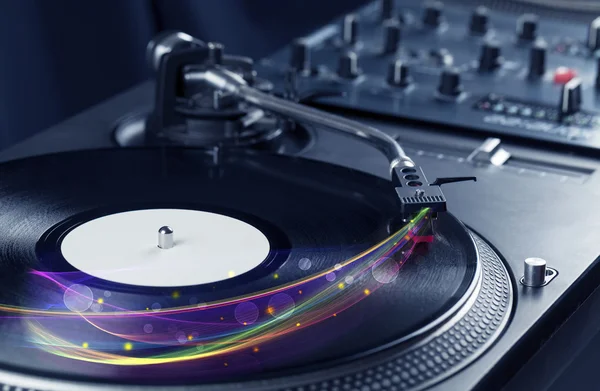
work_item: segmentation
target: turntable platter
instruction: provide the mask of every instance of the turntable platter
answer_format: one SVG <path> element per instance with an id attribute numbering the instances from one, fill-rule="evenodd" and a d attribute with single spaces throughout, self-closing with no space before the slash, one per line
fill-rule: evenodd
<path id="1" fill-rule="evenodd" d="M 393 235 L 388 228 L 397 208 L 388 182 L 353 170 L 304 159 L 229 150 L 218 158 L 198 149 L 162 149 L 104 150 L 56 154 L 0 164 L 0 222 L 4 233 L 0 237 L 0 367 L 17 373 L 40 374 L 52 378 L 128 384 L 188 385 L 271 377 L 346 362 L 392 346 L 404 346 L 426 335 L 454 315 L 481 286 L 482 267 L 475 238 L 457 219 L 445 213 L 437 221 L 434 243 L 425 248 L 418 244 L 420 221 L 429 217 L 424 211 L 410 227 Z M 241 222 L 264 235 L 269 244 L 253 266 L 239 273 L 226 267 L 216 278 L 171 278 L 176 274 L 201 274 L 213 258 L 200 254 L 197 262 L 180 263 L 178 256 L 163 256 L 171 267 L 160 272 L 167 274 L 164 285 L 159 277 L 148 287 L 134 280 L 112 280 L 111 274 L 86 273 L 73 265 L 62 245 L 77 229 L 111 216 L 154 210 L 172 210 L 208 213 Z M 136 229 L 148 231 L 148 254 L 163 254 L 190 244 L 177 239 L 178 227 L 174 226 L 174 249 L 159 249 L 153 244 L 160 226 L 149 225 L 115 226 L 125 238 L 140 236 Z M 222 229 L 219 222 L 194 232 L 199 238 L 220 236 L 220 247 L 240 248 L 244 236 L 234 228 Z M 154 261 L 137 260 L 130 265 L 126 256 L 119 263 L 146 274 Z M 510 303 L 506 288 L 503 307 L 497 310 L 500 325 Z M 110 250 L 116 238 L 104 242 Z M 171 281 L 187 281 L 180 287 Z M 141 246 L 133 238 L 130 246 Z"/>

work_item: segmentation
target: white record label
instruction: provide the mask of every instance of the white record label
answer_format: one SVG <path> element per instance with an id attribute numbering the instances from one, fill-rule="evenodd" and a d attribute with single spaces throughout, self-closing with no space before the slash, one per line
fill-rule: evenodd
<path id="1" fill-rule="evenodd" d="M 188 286 L 216 282 L 247 272 L 261 264 L 269 254 L 270 246 L 268 239 L 260 230 L 250 224 L 228 216 L 202 211 L 175 209 L 148 209 L 112 214 L 89 221 L 77 227 L 67 234 L 61 244 L 61 251 L 67 262 L 77 269 L 90 275 L 113 282 L 141 286 L 166 287 Z M 173 231 L 174 244 L 172 248 L 162 249 L 158 247 L 158 230 L 164 226 L 170 226 Z"/>

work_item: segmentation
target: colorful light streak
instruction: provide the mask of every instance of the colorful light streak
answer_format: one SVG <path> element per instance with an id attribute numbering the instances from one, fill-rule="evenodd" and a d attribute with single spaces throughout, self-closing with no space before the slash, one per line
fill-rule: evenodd
<path id="1" fill-rule="evenodd" d="M 422 229 L 426 226 L 429 213 L 425 208 L 407 225 L 377 245 L 335 266 L 292 282 L 251 294 L 204 304 L 180 306 L 149 311 L 117 307 L 104 297 L 95 300 L 105 308 L 102 312 L 28 308 L 0 304 L 0 313 L 25 319 L 30 333 L 29 340 L 33 345 L 51 354 L 76 360 L 104 364 L 129 366 L 162 364 L 195 360 L 246 350 L 256 353 L 261 345 L 337 316 L 395 278 L 377 278 L 380 268 L 391 262 L 398 263 L 388 271 L 396 273 L 420 241 Z M 33 271 L 31 275 L 52 283 L 63 292 L 69 291 L 70 283 L 59 273 Z M 73 321 L 77 323 L 76 329 L 84 332 L 74 333 Z"/>

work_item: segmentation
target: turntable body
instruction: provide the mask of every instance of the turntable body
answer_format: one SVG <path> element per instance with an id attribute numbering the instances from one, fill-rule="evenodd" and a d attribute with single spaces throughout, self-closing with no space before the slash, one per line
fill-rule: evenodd
<path id="1" fill-rule="evenodd" d="M 357 319 L 351 328 L 365 339 L 335 335 L 332 344 L 313 361 L 301 356 L 265 365 L 263 378 L 236 378 L 226 384 L 216 384 L 224 377 L 206 378 L 199 385 L 164 382 L 163 389 L 289 389 L 293 390 L 362 389 L 492 389 L 505 384 L 508 376 L 514 375 L 593 291 L 600 276 L 597 263 L 600 252 L 600 210 L 595 206 L 600 198 L 599 161 L 590 157 L 576 156 L 560 150 L 534 148 L 512 140 L 501 143 L 523 166 L 513 167 L 471 162 L 466 158 L 486 140 L 481 136 L 456 131 L 444 132 L 427 126 L 406 124 L 342 111 L 344 115 L 372 125 L 401 140 L 424 170 L 439 177 L 476 176 L 478 181 L 444 189 L 452 214 L 440 217 L 440 238 L 463 235 L 448 242 L 447 247 L 471 250 L 471 273 L 462 292 L 435 312 L 436 318 L 404 329 L 401 320 L 388 326 L 370 326 L 372 319 Z M 53 170 L 76 175 L 89 185 L 85 198 L 91 204 L 72 212 L 55 208 L 63 216 L 30 235 L 35 241 L 44 237 L 43 254 L 57 254 L 55 245 L 65 234 L 82 222 L 104 215 L 138 209 L 165 207 L 164 200 L 154 194 L 152 185 L 144 186 L 156 171 L 169 176 L 160 170 L 159 157 L 145 151 L 121 149 L 114 153 L 98 150 L 116 147 L 114 130 L 128 118 L 144 116 L 152 110 L 155 84 L 149 81 L 1 153 L 0 179 L 10 181 L 10 186 L 0 185 L 10 195 L 15 183 L 26 186 L 18 180 L 19 169 L 37 164 L 44 178 L 61 177 Z M 327 187 L 342 189 L 329 210 L 351 226 L 360 219 L 353 238 L 382 239 L 394 230 L 383 233 L 371 228 L 392 204 L 384 189 L 390 173 L 381 154 L 363 143 L 316 127 L 304 126 L 301 132 L 301 142 L 291 141 L 293 154 L 301 159 L 278 156 L 266 158 L 248 157 L 248 166 L 224 163 L 224 174 L 202 154 L 181 160 L 166 153 L 166 159 L 187 174 L 194 173 L 205 180 L 241 170 L 240 182 L 256 175 L 285 192 L 296 188 L 313 210 L 319 210 L 321 199 L 302 192 L 311 186 L 329 197 Z M 93 388 L 74 364 L 70 380 L 27 371 L 27 355 L 14 360 L 16 368 L 0 368 L 0 380 L 11 391 L 17 386 L 39 390 Z M 133 177 L 126 205 L 110 211 L 98 207 L 100 190 L 93 185 L 98 176 L 111 183 L 110 169 L 114 172 L 133 155 L 134 161 L 157 165 L 143 170 L 144 164 L 123 168 L 122 183 Z M 525 258 L 542 257 L 558 273 L 548 285 L 532 289 L 520 283 Z M 307 222 L 301 212 L 268 213 L 266 205 L 261 212 L 253 211 L 252 216 L 264 214 L 266 223 L 243 215 L 235 216 L 270 233 L 270 223 L 286 213 L 296 221 Z M 340 249 L 331 256 L 335 265 L 366 247 L 351 248 L 334 241 Z M 356 306 L 367 306 L 370 300 L 398 297 L 389 284 Z M 232 198 L 231 192 L 221 190 L 204 194 L 214 204 Z M 77 164 L 85 154 L 100 161 L 109 159 L 108 174 L 93 162 Z M 269 290 L 274 270 L 252 277 L 251 282 L 269 277 L 257 290 Z M 247 183 L 248 201 L 259 198 L 258 182 Z M 185 192 L 186 183 L 180 179 L 169 183 L 165 190 Z M 203 209 L 184 196 L 177 196 L 181 208 Z M 223 296 L 232 297 L 247 293 L 237 286 L 225 288 Z M 321 327 L 319 335 L 333 334 L 330 319 L 314 327 Z M 300 160 L 300 177 L 280 169 L 295 165 Z M 353 215 L 344 212 L 359 206 L 372 212 Z M 52 193 L 52 185 L 43 179 L 39 185 L 47 195 Z M 318 228 L 307 223 L 305 231 L 317 237 Z M 4 205 L 4 214 L 20 212 L 18 207 Z M 23 216 L 14 214 L 11 227 L 18 227 Z M 381 336 L 366 336 L 371 327 L 381 331 Z M 127 381 L 135 383 L 140 377 L 132 370 Z M 285 248 L 285 232 L 274 241 Z M 144 198 L 144 206 L 132 206 L 133 199 Z M 61 191 L 78 191 L 65 181 Z M 106 198 L 109 204 L 118 202 L 118 193 Z M 256 172 L 244 176 L 243 167 L 252 167 Z M 194 167 L 212 167 L 199 175 Z M 386 338 L 400 330 L 406 331 L 397 338 Z M 190 194 L 202 199 L 203 193 L 197 189 Z M 68 218 L 73 215 L 83 219 L 75 224 Z M 365 307 L 350 314 L 370 313 Z M 232 212 L 224 207 L 217 212 L 226 215 Z M 38 160 L 20 159 L 46 154 Z M 128 294 L 140 294 L 135 288 L 127 289 Z M 96 380 L 105 380 L 107 373 L 100 374 Z M 5 197 L 18 206 L 16 197 Z M 281 201 L 271 197 L 271 206 Z M 186 290 L 176 293 L 187 298 Z M 59 369 L 50 365 L 49 373 Z M 322 272 L 333 265 L 324 264 Z M 72 151 L 64 155 L 47 155 Z"/>
<path id="2" fill-rule="evenodd" d="M 500 288 L 512 290 L 512 317 L 496 342 L 472 363 L 438 385 L 442 389 L 462 389 L 477 386 L 486 387 L 499 381 L 507 371 L 516 372 L 523 364 L 523 357 L 530 357 L 545 338 L 563 322 L 549 308 L 559 308 L 568 313 L 574 310 L 575 305 L 589 294 L 589 282 L 596 277 L 595 261 L 600 249 L 594 233 L 600 229 L 600 218 L 591 218 L 597 210 L 589 207 L 600 197 L 600 183 L 597 175 L 591 175 L 579 186 L 586 191 L 575 191 L 574 186 L 542 177 L 537 178 L 521 176 L 493 167 L 476 167 L 439 158 L 437 154 L 423 154 L 417 158 L 420 164 L 438 175 L 476 175 L 479 182 L 445 190 L 452 203 L 452 213 L 471 229 L 491 244 L 502 257 L 502 263 L 493 263 L 490 267 L 501 267 L 504 262 L 510 275 L 511 285 Z M 112 147 L 110 124 L 128 113 L 149 110 L 153 83 L 145 83 L 119 96 L 4 152 L 1 159 L 6 160 L 54 152 Z M 328 132 L 320 132 L 316 143 L 302 154 L 307 158 L 321 160 L 361 170 L 385 178 L 386 174 L 385 161 L 379 153 L 360 143 Z M 422 150 L 434 150 L 440 146 L 477 146 L 480 140 L 462 135 L 453 136 L 421 128 L 394 125 L 374 120 L 373 123 L 392 135 L 422 146 Z M 523 272 L 523 260 L 531 255 L 547 259 L 550 266 L 558 270 L 559 277 L 541 290 L 528 289 L 517 282 Z M 338 365 L 332 372 L 322 371 L 323 379 L 331 379 L 340 369 L 351 381 L 357 381 L 353 376 L 370 378 L 356 369 L 363 368 L 366 373 L 377 375 L 378 371 L 387 374 L 390 369 L 389 356 L 374 356 L 372 361 L 363 358 L 359 367 L 354 364 Z M 597 169 L 597 163 L 592 160 L 563 155 L 551 152 L 539 152 L 525 147 L 506 143 L 513 153 L 533 157 L 542 161 L 556 161 L 573 166 Z M 295 377 L 296 384 L 304 384 L 303 376 Z M 480 239 L 476 239 L 485 249 L 490 247 Z M 435 348 L 424 344 L 424 349 Z M 85 135 L 81 130 L 84 125 L 86 129 Z M 496 303 L 493 294 L 490 301 Z"/>

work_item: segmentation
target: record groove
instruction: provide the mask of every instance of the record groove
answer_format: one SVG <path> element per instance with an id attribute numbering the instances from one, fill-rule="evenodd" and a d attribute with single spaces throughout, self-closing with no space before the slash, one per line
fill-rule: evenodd
<path id="1" fill-rule="evenodd" d="M 136 366 L 86 362 L 62 357 L 34 348 L 19 349 L 17 356 L 0 356 L 0 366 L 16 372 L 49 376 L 60 382 L 85 381 L 125 384 L 161 384 L 168 388 L 199 383 L 244 382 L 277 385 L 269 379 L 298 374 L 320 366 L 339 367 L 368 354 L 376 358 L 381 347 L 401 344 L 404 348 L 434 324 L 452 315 L 458 305 L 470 297 L 481 256 L 465 228 L 449 214 L 440 216 L 435 241 L 428 249 L 416 244 L 427 211 L 391 242 L 387 229 L 397 210 L 389 182 L 345 168 L 307 160 L 237 151 L 221 155 L 215 165 L 214 157 L 202 151 L 181 149 L 136 149 L 75 152 L 21 160 L 0 165 L 0 175 L 4 180 L 0 186 L 0 223 L 9 228 L 7 237 L 0 238 L 0 265 L 6 289 L 0 292 L 0 305 L 52 310 L 66 307 L 57 297 L 71 288 L 55 291 L 58 281 L 89 286 L 95 296 L 88 317 L 96 319 L 111 308 L 152 312 L 154 304 L 159 304 L 156 314 L 172 316 L 174 309 L 204 303 L 226 302 L 258 292 L 269 292 L 268 300 L 292 286 L 297 292 L 286 291 L 282 308 L 299 329 L 234 354 L 219 353 L 214 360 L 200 359 L 177 363 Z M 60 261 L 59 239 L 74 226 L 90 218 L 117 210 L 183 206 L 190 209 L 213 210 L 240 217 L 256 226 L 268 237 L 275 254 L 267 269 L 205 286 L 168 289 L 118 285 L 76 272 Z M 238 326 L 287 323 L 268 311 L 271 305 L 254 295 L 254 305 L 241 312 L 225 306 L 221 321 L 227 318 Z M 346 309 L 300 323 L 303 309 L 325 292 L 349 301 Z M 78 325 L 67 335 L 87 348 L 116 353 L 114 335 L 95 337 L 101 334 Z M 206 334 L 173 329 L 170 343 L 161 340 L 165 350 L 198 343 Z M 4 314 L 0 312 L 0 327 L 6 337 L 0 344 L 13 349 L 23 326 Z M 127 334 L 136 336 L 119 355 L 146 354 L 138 340 L 143 335 L 140 324 Z M 369 275 L 348 274 L 357 259 L 369 266 Z M 71 330 L 73 322 L 50 321 L 42 326 L 64 326 L 61 331 Z M 407 251 L 406 257 L 386 262 L 382 254 L 399 254 L 398 249 Z M 294 284 L 304 278 L 319 282 L 318 289 Z M 334 294 L 335 289 L 364 293 L 362 298 Z M 40 180 L 32 184 L 23 179 L 35 176 Z M 159 321 L 147 335 L 158 332 Z M 103 291 L 111 295 L 96 299 Z M 376 269 L 389 264 L 393 269 Z"/>

